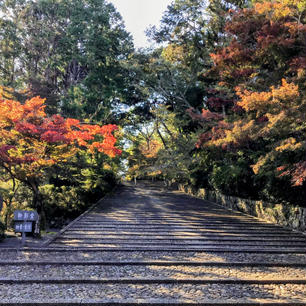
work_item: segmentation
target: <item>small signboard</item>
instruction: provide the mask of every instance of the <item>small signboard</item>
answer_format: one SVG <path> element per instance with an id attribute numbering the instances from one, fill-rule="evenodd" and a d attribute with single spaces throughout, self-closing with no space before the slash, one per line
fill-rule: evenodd
<path id="1" fill-rule="evenodd" d="M 33 223 L 31 222 L 17 222 L 19 221 L 15 222 L 14 226 L 15 232 L 30 232 L 28 233 L 32 232 L 33 227 Z"/>
<path id="2" fill-rule="evenodd" d="M 38 213 L 35 211 L 17 210 L 15 211 L 14 212 L 14 221 L 37 221 L 38 219 Z"/>
<path id="3" fill-rule="evenodd" d="M 37 227 L 39 217 L 37 212 L 35 211 L 17 210 L 15 211 L 14 212 L 14 226 L 15 232 L 19 232 L 23 234 L 22 235 L 21 246 L 24 246 L 25 242 L 26 233 L 30 233 L 33 231 L 33 227 L 34 223 L 35 223 Z"/>

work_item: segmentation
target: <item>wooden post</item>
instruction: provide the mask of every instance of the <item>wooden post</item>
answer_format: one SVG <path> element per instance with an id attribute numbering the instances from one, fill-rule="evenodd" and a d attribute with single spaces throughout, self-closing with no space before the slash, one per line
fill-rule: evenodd
<path id="1" fill-rule="evenodd" d="M 26 235 L 24 228 L 25 230 L 25 226 L 26 220 L 24 220 L 23 223 L 23 229 L 22 233 L 21 246 L 22 247 L 25 245 Z"/>

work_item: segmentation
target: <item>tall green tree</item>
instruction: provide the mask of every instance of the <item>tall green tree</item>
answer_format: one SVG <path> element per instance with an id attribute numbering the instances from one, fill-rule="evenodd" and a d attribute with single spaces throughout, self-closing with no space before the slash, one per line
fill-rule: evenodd
<path id="1" fill-rule="evenodd" d="M 4 85 L 19 89 L 27 89 L 30 96 L 40 95 L 48 100 L 48 112 L 53 113 L 61 111 L 65 114 L 95 120 L 108 120 L 114 101 L 124 95 L 126 80 L 128 74 L 121 64 L 122 61 L 126 60 L 133 50 L 131 37 L 125 30 L 121 16 L 117 13 L 112 5 L 103 0 L 6 0 L 1 2 L 0 36 L 1 34 L 0 56 L 2 60 L 0 67 L 1 79 Z"/>

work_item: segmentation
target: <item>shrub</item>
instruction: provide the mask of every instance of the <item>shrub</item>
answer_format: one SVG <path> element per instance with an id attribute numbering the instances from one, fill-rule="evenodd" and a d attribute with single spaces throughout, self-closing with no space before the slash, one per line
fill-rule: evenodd
<path id="1" fill-rule="evenodd" d="M 43 197 L 44 207 L 47 224 L 52 227 L 61 227 L 71 220 L 75 218 L 104 196 L 107 192 L 111 191 L 116 184 L 116 178 L 112 171 L 103 170 L 99 173 L 91 173 L 91 175 L 86 177 L 86 179 L 82 181 L 59 180 L 55 179 L 51 180 L 52 184 L 46 184 L 41 187 L 40 190 Z"/>

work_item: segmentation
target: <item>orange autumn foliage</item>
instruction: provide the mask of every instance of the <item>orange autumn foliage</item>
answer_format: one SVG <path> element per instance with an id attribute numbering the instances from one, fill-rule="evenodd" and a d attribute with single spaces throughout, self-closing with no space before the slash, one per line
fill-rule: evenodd
<path id="1" fill-rule="evenodd" d="M 262 82 L 261 75 L 268 67 L 268 73 L 274 73 L 278 71 L 282 75 L 287 78 L 295 78 L 302 81 L 305 77 L 305 34 L 306 36 L 305 14 L 306 0 L 283 0 L 263 1 L 255 1 L 254 6 L 238 10 L 231 10 L 228 15 L 228 20 L 225 26 L 225 32 L 232 38 L 228 45 L 216 49 L 210 54 L 213 64 L 210 74 L 216 76 L 228 87 L 249 83 L 251 81 L 255 83 L 259 81 Z"/>
<path id="2" fill-rule="evenodd" d="M 273 1 L 269 1 L 259 2 L 255 3 L 254 7 L 254 11 L 259 14 L 267 15 L 273 20 L 277 20 L 283 18 L 293 17 L 297 15 L 302 12 L 305 8 L 306 4 L 306 0 L 275 0 Z"/>
<path id="3" fill-rule="evenodd" d="M 249 149 L 252 144 L 262 139 L 271 140 L 268 150 L 259 155 L 256 163 L 250 166 L 255 174 L 259 174 L 264 167 L 276 160 L 277 156 L 289 154 L 303 150 L 303 142 L 300 137 L 296 138 L 288 135 L 299 135 L 304 125 L 304 107 L 298 85 L 288 82 L 283 78 L 280 86 L 271 86 L 269 91 L 257 92 L 236 88 L 236 95 L 241 98 L 236 104 L 246 112 L 242 118 L 227 122 L 221 118 L 214 117 L 210 111 L 206 110 L 200 115 L 191 114 L 194 119 L 200 122 L 205 122 L 205 127 L 209 129 L 199 137 L 196 147 L 218 147 L 225 151 L 229 151 L 233 152 L 238 149 L 245 148 Z M 282 172 L 278 170 L 279 176 L 290 175 L 293 186 L 300 186 L 306 179 L 305 163 L 296 163 Z"/>
<path id="4" fill-rule="evenodd" d="M 101 127 L 97 125 L 81 124 L 79 120 L 69 118 L 66 119 L 59 115 L 48 116 L 45 112 L 45 100 L 39 97 L 35 97 L 22 104 L 17 101 L 0 98 L 0 165 L 7 169 L 11 169 L 19 179 L 26 179 L 27 177 L 36 176 L 46 168 L 54 164 L 65 162 L 79 150 L 87 150 L 93 154 L 96 150 L 104 153 L 111 157 L 118 155 L 122 152 L 115 147 L 116 139 L 112 133 L 119 128 L 115 125 L 106 125 Z"/>
<path id="5" fill-rule="evenodd" d="M 155 158 L 157 155 L 162 146 L 162 144 L 156 140 L 151 140 L 151 141 L 140 144 L 140 150 L 143 155 L 147 158 Z"/>
<path id="6" fill-rule="evenodd" d="M 252 111 L 256 111 L 257 117 L 261 116 L 267 112 L 275 113 L 277 111 L 291 107 L 294 102 L 299 97 L 299 93 L 298 86 L 293 83 L 289 83 L 284 79 L 282 79 L 282 85 L 276 88 L 273 86 L 270 87 L 271 90 L 267 92 L 251 92 L 247 90 L 242 91 L 241 93 L 240 88 L 236 88 L 236 93 L 240 98 L 238 105 L 248 112 Z"/>

